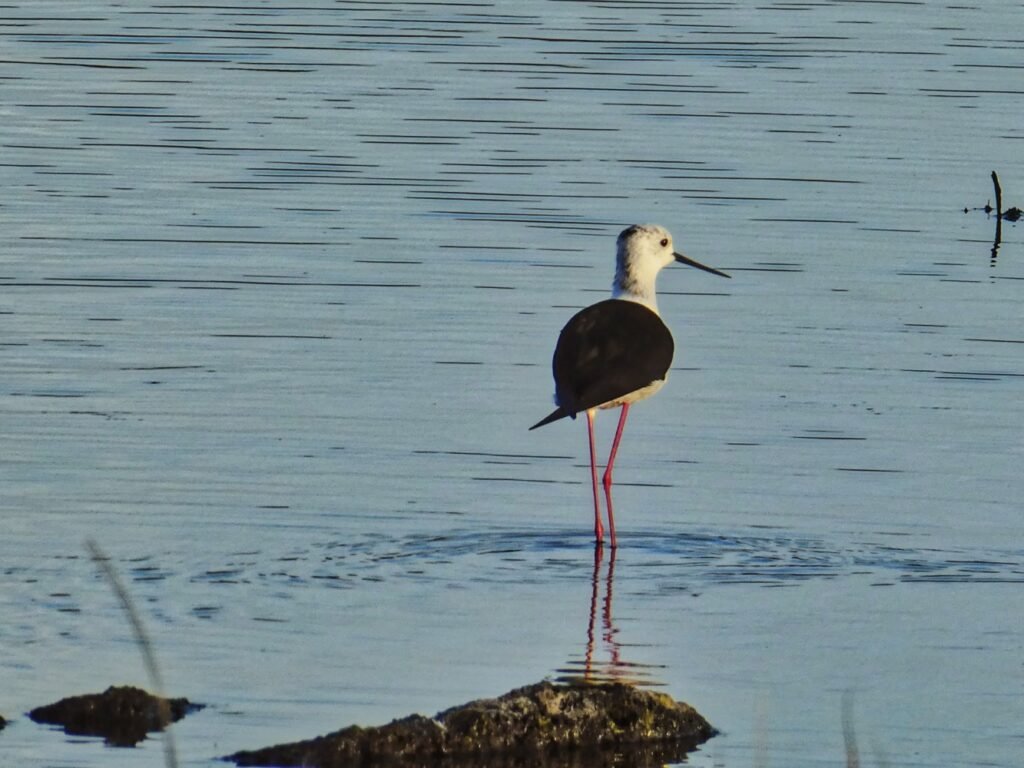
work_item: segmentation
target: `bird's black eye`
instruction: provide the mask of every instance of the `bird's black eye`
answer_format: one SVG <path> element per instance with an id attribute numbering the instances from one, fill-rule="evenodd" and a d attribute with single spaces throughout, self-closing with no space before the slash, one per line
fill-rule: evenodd
<path id="1" fill-rule="evenodd" d="M 667 238 L 663 238 L 660 242 L 661 247 L 665 247 L 668 245 L 669 241 Z"/>

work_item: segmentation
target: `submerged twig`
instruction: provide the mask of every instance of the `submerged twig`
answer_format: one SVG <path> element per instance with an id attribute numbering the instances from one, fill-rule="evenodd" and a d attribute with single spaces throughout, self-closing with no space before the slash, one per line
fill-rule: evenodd
<path id="1" fill-rule="evenodd" d="M 172 715 L 151 641 L 130 595 L 108 557 L 93 539 L 89 538 L 84 542 L 91 558 L 100 570 L 117 597 L 129 621 L 135 636 L 136 644 L 140 650 L 148 677 L 158 697 L 158 711 L 164 736 L 163 740 L 166 768 L 177 768 L 178 764 L 173 736 L 170 730 Z"/>

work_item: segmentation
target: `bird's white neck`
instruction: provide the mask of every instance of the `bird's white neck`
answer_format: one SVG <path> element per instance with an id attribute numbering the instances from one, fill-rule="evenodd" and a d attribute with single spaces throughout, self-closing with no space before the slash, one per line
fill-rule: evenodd
<path id="1" fill-rule="evenodd" d="M 620 265 L 615 276 L 612 287 L 612 298 L 615 299 L 631 301 L 642 304 L 658 314 L 655 284 L 658 270 L 644 272 L 636 269 L 634 265 Z"/>

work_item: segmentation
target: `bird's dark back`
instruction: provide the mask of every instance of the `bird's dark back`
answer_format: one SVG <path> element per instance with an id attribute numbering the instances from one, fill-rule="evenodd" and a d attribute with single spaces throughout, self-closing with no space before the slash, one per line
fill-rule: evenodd
<path id="1" fill-rule="evenodd" d="M 624 396 L 665 378 L 673 358 L 674 344 L 670 331 L 658 315 L 640 303 L 617 299 L 609 299 L 585 308 L 571 318 L 561 332 L 553 359 L 553 371 L 559 405 L 571 415 L 600 405 Z"/>

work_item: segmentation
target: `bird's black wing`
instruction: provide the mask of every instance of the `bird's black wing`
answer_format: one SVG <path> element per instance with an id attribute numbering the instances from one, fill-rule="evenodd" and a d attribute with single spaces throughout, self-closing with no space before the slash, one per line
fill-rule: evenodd
<path id="1" fill-rule="evenodd" d="M 562 330 L 553 358 L 553 371 L 556 384 L 556 398 L 561 410 L 571 416 L 636 391 L 665 378 L 673 358 L 674 344 L 670 331 L 658 315 L 646 306 L 632 301 L 609 299 L 586 308 L 575 315 Z"/>

